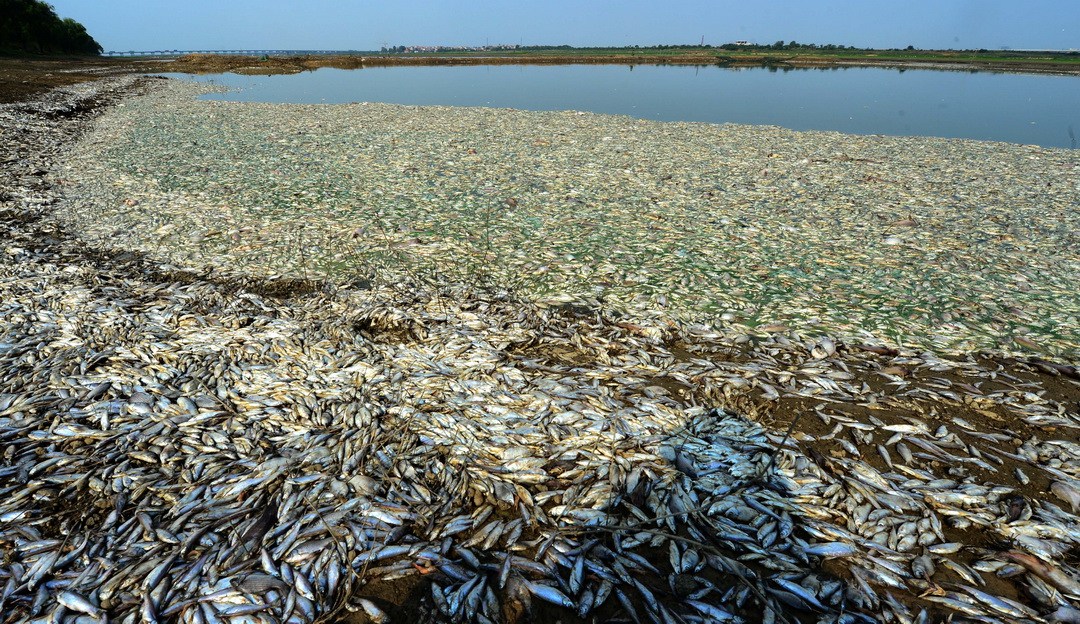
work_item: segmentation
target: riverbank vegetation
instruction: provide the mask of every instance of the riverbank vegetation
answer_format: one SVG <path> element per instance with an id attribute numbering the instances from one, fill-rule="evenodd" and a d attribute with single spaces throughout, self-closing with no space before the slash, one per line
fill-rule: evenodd
<path id="1" fill-rule="evenodd" d="M 0 54 L 10 55 L 27 54 L 62 54 L 99 55 L 102 51 L 100 44 L 89 35 L 83 25 L 71 18 L 60 18 L 50 4 L 37 0 L 0 0 Z"/>

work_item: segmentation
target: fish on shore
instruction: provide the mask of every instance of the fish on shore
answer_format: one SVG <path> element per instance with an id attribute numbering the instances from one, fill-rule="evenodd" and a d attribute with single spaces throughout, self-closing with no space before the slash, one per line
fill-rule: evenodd
<path id="1" fill-rule="evenodd" d="M 1071 618 L 1079 595 L 1073 553 L 1080 540 L 1073 484 L 1080 473 L 1079 416 L 1071 405 L 1030 381 L 1033 367 L 901 347 L 849 348 L 852 338 L 778 326 L 755 336 L 654 315 L 620 316 L 556 307 L 456 284 L 313 288 L 294 298 L 280 295 L 293 282 L 224 271 L 202 274 L 123 251 L 107 258 L 49 219 L 23 219 L 0 217 L 0 534 L 0 611 L 11 622 L 155 621 L 308 623 L 358 609 L 374 622 L 388 619 L 388 606 L 364 591 L 372 582 L 426 582 L 422 608 L 436 622 L 496 622 L 553 612 L 586 619 L 604 614 L 640 621 L 926 621 L 934 618 L 1016 622 Z M 40 116 L 0 108 L 0 114 L 45 135 L 60 134 Z M 991 577 L 1021 598 L 996 597 L 985 585 Z M 779 406 L 800 406 L 786 423 Z M 1045 497 L 1048 486 L 1070 509 Z"/>

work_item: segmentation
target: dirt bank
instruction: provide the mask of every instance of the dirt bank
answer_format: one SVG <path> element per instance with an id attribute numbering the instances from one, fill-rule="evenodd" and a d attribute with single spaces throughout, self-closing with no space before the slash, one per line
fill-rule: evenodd
<path id="1" fill-rule="evenodd" d="M 781 57 L 769 55 L 743 55 L 735 56 L 690 53 L 667 56 L 645 54 L 549 55 L 545 54 L 512 56 L 386 56 L 340 55 L 278 56 L 263 57 L 201 54 L 184 56 L 174 60 L 160 61 L 159 71 L 202 73 L 231 72 L 249 74 L 297 73 L 324 67 L 343 69 L 395 66 L 488 65 L 568 65 L 573 64 L 660 65 L 713 65 L 725 67 L 774 67 L 780 69 L 828 68 L 833 67 L 873 67 L 935 69 L 959 71 L 984 71 L 1061 74 L 1080 74 L 1080 65 L 1018 61 L 977 61 L 945 58 L 929 61 L 925 60 L 911 61 L 887 58 L 865 58 L 859 59 L 804 55 Z M 147 61 L 147 66 L 152 66 L 156 61 Z"/>
<path id="2" fill-rule="evenodd" d="M 141 60 L 98 57 L 8 57 L 0 56 L 0 103 L 6 103 L 22 101 L 56 87 L 76 84 L 93 80 L 106 76 L 146 71 L 147 62 Z"/>

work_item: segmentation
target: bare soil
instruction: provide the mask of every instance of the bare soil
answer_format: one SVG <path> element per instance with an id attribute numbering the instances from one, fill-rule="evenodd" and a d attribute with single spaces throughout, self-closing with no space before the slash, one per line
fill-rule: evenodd
<path id="1" fill-rule="evenodd" d="M 104 76 L 145 71 L 146 61 L 97 57 L 8 57 L 0 56 L 0 104 L 22 101 L 53 88 L 95 80 Z"/>

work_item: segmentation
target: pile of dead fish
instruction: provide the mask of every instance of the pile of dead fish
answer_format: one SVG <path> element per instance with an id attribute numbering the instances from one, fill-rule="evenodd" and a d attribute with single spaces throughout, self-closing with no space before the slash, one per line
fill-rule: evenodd
<path id="1" fill-rule="evenodd" d="M 435 622 L 515 622 L 550 618 L 650 622 L 785 621 L 1077 621 L 1080 453 L 1077 406 L 1055 401 L 1031 382 L 974 359 L 957 360 L 793 332 L 751 338 L 642 318 L 608 319 L 462 291 L 426 292 L 391 288 L 321 291 L 290 299 L 271 297 L 279 282 L 185 272 L 134 255 L 90 252 L 55 226 L 19 211 L 28 192 L 11 187 L 0 225 L 0 607 L 3 622 L 320 622 L 357 610 L 375 622 L 402 608 L 364 592 L 375 583 L 422 579 L 427 588 L 419 612 Z M 806 410 L 790 428 L 772 422 L 770 407 L 783 400 L 805 401 Z M 1041 363 L 1068 384 L 1076 371 L 1068 365 Z"/>
<path id="2" fill-rule="evenodd" d="M 509 621 L 541 599 L 587 614 L 607 606 L 652 619 L 735 617 L 739 609 L 767 604 L 778 614 L 791 605 L 838 614 L 850 599 L 844 586 L 807 566 L 809 537 L 786 498 L 795 485 L 782 474 L 791 457 L 777 457 L 765 429 L 728 413 L 678 406 L 630 380 L 622 391 L 598 379 L 506 356 L 507 344 L 533 340 L 552 319 L 504 304 L 437 312 L 412 321 L 371 305 L 320 301 L 327 314 L 305 319 L 249 294 L 227 295 L 211 284 L 142 286 L 77 270 L 51 273 L 22 256 L 4 287 L 0 429 L 4 451 L 2 519 L 6 549 L 4 609 L 21 617 L 110 616 L 110 620 L 315 621 L 339 609 L 364 581 L 433 572 L 433 608 L 457 621 Z M 366 339 L 355 327 L 397 328 L 418 334 L 403 341 Z"/>

